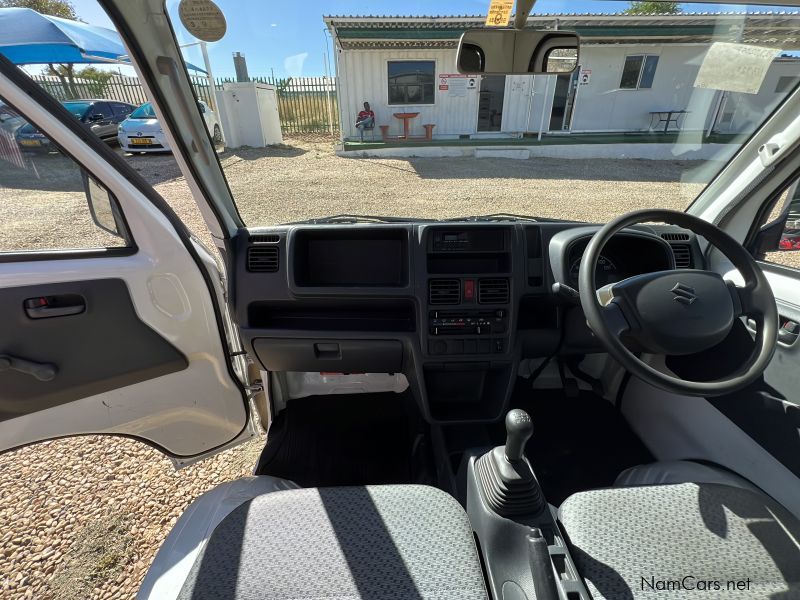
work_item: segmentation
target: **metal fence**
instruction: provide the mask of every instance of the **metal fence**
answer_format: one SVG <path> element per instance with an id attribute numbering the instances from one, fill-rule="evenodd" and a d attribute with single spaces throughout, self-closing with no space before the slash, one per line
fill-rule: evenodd
<path id="1" fill-rule="evenodd" d="M 253 81 L 274 85 L 276 89 L 281 128 L 284 133 L 337 133 L 339 129 L 339 117 L 336 80 L 332 78 L 318 77 L 285 78 L 263 77 L 252 77 Z M 49 93 L 60 100 L 98 98 L 111 99 L 138 105 L 148 101 L 138 78 L 115 75 L 105 81 L 75 78 L 71 80 L 39 75 L 31 78 Z M 215 107 L 207 77 L 191 75 L 189 79 L 197 97 Z M 221 92 L 224 84 L 235 80 L 227 78 L 216 78 L 215 89 Z"/>
<path id="2" fill-rule="evenodd" d="M 32 79 L 51 95 L 60 100 L 81 99 L 109 99 L 129 103 L 137 106 L 147 101 L 143 88 L 137 78 L 115 75 L 107 80 L 82 79 L 78 78 L 70 79 L 53 76 L 32 76 Z"/>
<path id="3" fill-rule="evenodd" d="M 267 77 L 251 77 L 252 81 L 268 84 L 276 87 L 278 106 L 282 130 L 286 133 L 338 132 L 340 127 L 336 82 L 335 78 L 317 77 L 283 78 Z M 221 90 L 224 83 L 235 81 L 231 79 L 216 79 L 217 90 Z"/>

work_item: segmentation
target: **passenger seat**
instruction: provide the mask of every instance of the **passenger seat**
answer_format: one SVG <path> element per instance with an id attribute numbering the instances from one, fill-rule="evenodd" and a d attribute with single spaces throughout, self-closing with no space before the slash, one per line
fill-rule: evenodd
<path id="1" fill-rule="evenodd" d="M 293 482 L 261 475 L 221 485 L 196 500 L 180 518 L 159 551 L 138 593 L 138 599 L 184 599 L 287 600 L 296 598 L 426 600 L 488 600 L 485 584 L 469 520 L 458 502 L 443 491 L 427 486 L 409 485 L 315 488 L 298 488 Z"/>

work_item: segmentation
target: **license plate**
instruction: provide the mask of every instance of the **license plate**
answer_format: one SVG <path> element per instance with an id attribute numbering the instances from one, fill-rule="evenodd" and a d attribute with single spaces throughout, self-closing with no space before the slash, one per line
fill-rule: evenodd
<path id="1" fill-rule="evenodd" d="M 129 138 L 129 143 L 132 145 L 148 145 L 152 143 L 152 139 L 150 138 L 136 137 L 131 137 L 133 138 Z"/>
<path id="2" fill-rule="evenodd" d="M 20 144 L 24 146 L 40 146 L 41 144 L 40 140 L 22 139 L 24 140 L 20 140 Z"/>

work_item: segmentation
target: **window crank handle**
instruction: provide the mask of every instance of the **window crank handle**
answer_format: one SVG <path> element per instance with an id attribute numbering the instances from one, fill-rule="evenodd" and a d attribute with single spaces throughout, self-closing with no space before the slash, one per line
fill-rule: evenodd
<path id="1" fill-rule="evenodd" d="M 0 355 L 0 372 L 8 370 L 13 370 L 30 375 L 41 381 L 49 381 L 55 378 L 58 371 L 55 365 L 48 363 L 38 363 L 9 355 Z"/>

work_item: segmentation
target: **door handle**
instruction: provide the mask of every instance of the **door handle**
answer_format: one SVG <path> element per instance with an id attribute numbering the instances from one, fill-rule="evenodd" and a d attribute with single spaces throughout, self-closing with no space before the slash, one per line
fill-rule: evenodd
<path id="1" fill-rule="evenodd" d="M 778 342 L 788 346 L 790 346 L 796 342 L 800 336 L 800 323 L 790 320 L 785 320 L 783 323 L 778 332 Z"/>
<path id="2" fill-rule="evenodd" d="M 86 308 L 86 302 L 84 298 L 77 294 L 63 294 L 65 295 L 45 296 L 26 299 L 24 302 L 24 309 L 27 316 L 32 319 L 37 319 L 66 316 L 79 314 L 84 312 Z"/>
<path id="3" fill-rule="evenodd" d="M 55 378 L 58 371 L 55 365 L 48 363 L 38 363 L 9 355 L 0 355 L 0 372 L 8 370 L 13 370 L 30 375 L 41 381 L 49 381 Z"/>

